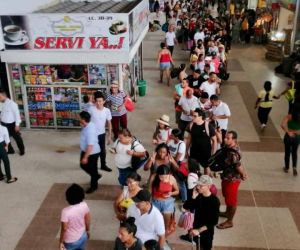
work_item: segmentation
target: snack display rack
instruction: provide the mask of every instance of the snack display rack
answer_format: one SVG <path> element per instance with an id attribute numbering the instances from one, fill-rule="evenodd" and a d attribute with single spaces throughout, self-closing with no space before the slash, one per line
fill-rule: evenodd
<path id="1" fill-rule="evenodd" d="M 94 84 L 89 84 L 91 79 L 89 77 L 83 82 L 72 82 L 59 79 L 53 76 L 53 70 L 50 65 L 20 65 L 16 64 L 11 66 L 10 70 L 13 83 L 13 89 L 14 99 L 18 104 L 22 120 L 22 126 L 26 126 L 30 128 L 47 128 L 51 129 L 68 128 L 80 128 L 79 115 L 83 102 L 83 96 L 88 95 L 92 101 L 94 92 L 101 91 L 106 98 L 108 83 L 108 76 L 110 80 L 114 79 L 118 80 L 118 72 L 115 65 L 110 65 L 109 70 L 107 65 L 101 66 L 97 65 L 93 65 L 94 69 L 99 68 L 94 72 L 99 73 L 93 75 Z M 92 65 L 87 65 L 88 69 Z M 101 77 L 102 81 L 97 78 Z"/>

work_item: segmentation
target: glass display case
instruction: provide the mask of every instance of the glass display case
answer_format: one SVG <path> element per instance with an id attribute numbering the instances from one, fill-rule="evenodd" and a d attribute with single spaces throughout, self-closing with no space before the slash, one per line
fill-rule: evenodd
<path id="1" fill-rule="evenodd" d="M 57 127 L 80 127 L 79 118 L 80 107 L 79 100 L 79 88 L 74 87 L 68 88 L 70 87 L 54 87 L 54 98 L 55 102 L 56 120 Z"/>
<path id="2" fill-rule="evenodd" d="M 28 109 L 30 126 L 33 127 L 54 127 L 53 103 L 52 100 L 52 92 L 51 88 L 47 87 L 26 87 L 27 91 Z"/>

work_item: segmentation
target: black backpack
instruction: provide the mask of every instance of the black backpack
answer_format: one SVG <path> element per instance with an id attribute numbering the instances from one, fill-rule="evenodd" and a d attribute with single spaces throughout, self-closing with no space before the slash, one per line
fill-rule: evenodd
<path id="1" fill-rule="evenodd" d="M 225 160 L 227 159 L 229 153 L 232 152 L 238 155 L 239 159 L 241 159 L 241 157 L 237 150 L 231 148 L 225 147 L 220 148 L 222 149 L 217 150 L 215 154 L 211 156 L 209 160 L 208 161 L 208 165 L 212 171 L 216 172 L 220 172 L 225 170 L 226 168 L 230 167 L 234 167 L 236 166 L 226 164 Z"/>
<path id="2" fill-rule="evenodd" d="M 131 165 L 131 166 L 135 171 L 137 170 L 144 165 L 149 158 L 149 155 L 148 151 L 145 151 L 145 156 L 143 157 L 138 157 L 132 156 Z M 131 146 L 131 150 L 135 151 L 134 150 L 135 146 L 136 146 L 138 145 L 134 145 L 136 141 L 137 142 L 140 144 L 141 144 L 139 140 L 135 138 L 134 139 L 132 142 Z"/>

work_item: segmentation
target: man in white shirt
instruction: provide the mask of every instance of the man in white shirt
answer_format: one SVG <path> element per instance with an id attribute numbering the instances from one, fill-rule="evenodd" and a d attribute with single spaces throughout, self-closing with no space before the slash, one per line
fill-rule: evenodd
<path id="1" fill-rule="evenodd" d="M 106 163 L 106 135 L 105 131 L 106 127 L 106 122 L 108 125 L 108 138 L 107 144 L 111 144 L 112 126 L 111 122 L 112 118 L 111 113 L 109 109 L 103 106 L 105 102 L 104 97 L 101 92 L 95 92 L 94 97 L 95 102 L 95 106 L 90 107 L 88 111 L 90 113 L 91 117 L 91 121 L 95 124 L 98 137 L 98 143 L 100 147 L 101 151 L 100 153 L 101 169 L 105 171 L 110 172 L 113 170 L 107 166 Z"/>
<path id="2" fill-rule="evenodd" d="M 3 105 L 1 113 L 1 124 L 8 129 L 9 135 L 13 137 L 19 149 L 20 153 L 20 155 L 24 155 L 25 153 L 25 149 L 23 141 L 21 136 L 20 129 L 21 120 L 20 113 L 18 107 L 18 105 L 13 101 L 8 98 L 6 93 L 4 90 L 0 90 L 0 100 L 3 104 Z M 13 148 L 9 142 L 8 150 L 8 154 L 14 154 L 15 152 Z"/>
<path id="3" fill-rule="evenodd" d="M 177 43 L 176 36 L 174 31 L 174 27 L 173 25 L 169 25 L 169 31 L 166 33 L 165 38 L 167 46 L 171 53 L 171 55 L 173 54 L 173 50 L 174 50 L 175 43 Z"/>
<path id="4" fill-rule="evenodd" d="M 80 135 L 80 147 L 81 151 L 80 160 L 80 167 L 91 177 L 90 186 L 86 191 L 86 193 L 91 193 L 98 189 L 98 180 L 102 177 L 98 172 L 97 166 L 100 149 L 97 138 L 97 134 L 95 124 L 91 122 L 91 117 L 89 113 L 85 111 L 83 111 L 79 114 L 80 118 L 80 124 L 82 128 Z"/>
<path id="5" fill-rule="evenodd" d="M 198 40 L 204 41 L 205 37 L 205 35 L 203 31 L 204 30 L 201 30 L 197 29 L 195 34 L 194 35 L 194 40 L 195 44 L 198 44 Z"/>
<path id="6" fill-rule="evenodd" d="M 201 107 L 200 106 L 199 101 L 193 94 L 193 90 L 192 89 L 188 89 L 186 93 L 186 96 L 182 96 L 180 99 L 178 104 L 181 106 L 182 110 L 182 111 L 178 126 L 181 131 L 181 139 L 183 138 L 184 132 L 187 126 L 192 120 L 193 111 L 197 108 Z"/>
<path id="7" fill-rule="evenodd" d="M 231 115 L 230 109 L 229 109 L 228 105 L 220 100 L 219 99 L 217 95 L 212 95 L 210 98 L 210 99 L 212 106 L 212 115 L 213 113 L 212 119 L 216 121 L 217 121 L 222 133 L 222 145 L 224 145 L 224 139 L 227 132 L 228 126 L 228 119 Z"/>
<path id="8" fill-rule="evenodd" d="M 136 226 L 137 226 L 137 230 L 136 237 L 140 239 L 144 243 L 150 240 L 158 240 L 160 247 L 160 249 L 164 249 L 165 241 L 165 228 L 163 216 L 157 208 L 151 204 L 151 193 L 147 190 L 140 190 L 137 195 L 132 198 L 135 203 L 136 204 L 129 207 L 127 213 L 127 217 L 134 217 Z"/>
<path id="9" fill-rule="evenodd" d="M 217 82 L 217 77 L 215 73 L 216 72 L 210 72 L 209 75 L 209 79 L 201 84 L 200 89 L 201 92 L 207 92 L 209 96 L 209 97 L 213 95 L 220 95 L 220 88 L 218 83 Z"/>
<path id="10" fill-rule="evenodd" d="M 6 127 L 0 125 L 0 161 L 2 160 L 4 164 L 4 168 L 6 177 L 6 182 L 8 183 L 12 183 L 17 181 L 17 178 L 11 176 L 10 164 L 9 159 L 7 154 L 8 148 L 8 146 L 10 142 L 9 135 L 8 131 Z M 4 180 L 4 176 L 1 169 L 1 165 L 0 167 L 0 181 Z"/>

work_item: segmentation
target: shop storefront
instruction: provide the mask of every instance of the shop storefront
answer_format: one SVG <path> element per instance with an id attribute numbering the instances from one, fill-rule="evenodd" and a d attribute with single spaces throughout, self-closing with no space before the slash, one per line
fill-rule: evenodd
<path id="1" fill-rule="evenodd" d="M 82 108 L 85 99 L 91 99 L 95 91 L 100 91 L 106 94 L 110 84 L 114 80 L 118 80 L 121 87 L 130 95 L 135 97 L 137 81 L 142 79 L 142 41 L 148 30 L 148 0 L 141 0 L 136 2 L 130 1 L 114 2 L 106 3 L 105 9 L 100 2 L 98 7 L 93 3 L 77 3 L 76 13 L 72 13 L 60 14 L 59 8 L 65 9 L 63 2 L 60 6 L 56 5 L 56 13 L 46 13 L 54 9 L 43 10 L 39 13 L 35 13 L 25 16 L 2 16 L 1 20 L 4 37 L 5 50 L 1 54 L 2 61 L 6 62 L 9 79 L 10 94 L 19 106 L 24 126 L 31 128 L 75 128 L 79 127 L 78 115 Z M 108 12 L 113 12 L 106 5 L 110 4 L 121 13 L 101 13 L 101 6 Z M 98 10 L 98 13 L 88 13 L 88 7 Z M 120 4 L 120 8 L 115 7 Z"/>

